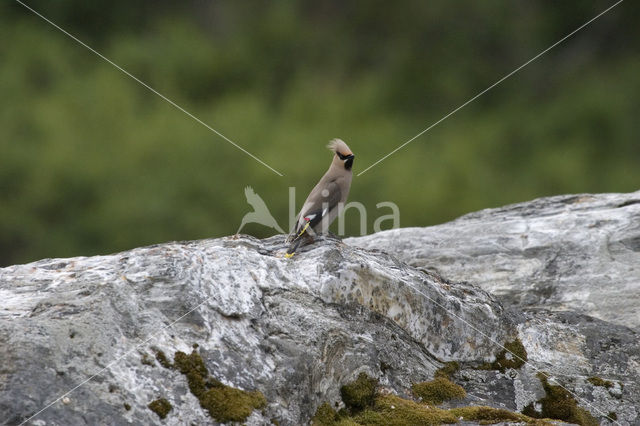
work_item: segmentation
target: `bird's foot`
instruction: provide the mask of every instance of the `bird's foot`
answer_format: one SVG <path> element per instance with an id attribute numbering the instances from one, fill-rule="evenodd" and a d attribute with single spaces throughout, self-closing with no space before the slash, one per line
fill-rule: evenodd
<path id="1" fill-rule="evenodd" d="M 302 242 L 302 239 L 297 239 L 297 240 L 293 242 L 287 251 L 285 255 L 285 258 L 289 259 L 289 258 L 293 257 L 293 256 L 298 248 Z"/>

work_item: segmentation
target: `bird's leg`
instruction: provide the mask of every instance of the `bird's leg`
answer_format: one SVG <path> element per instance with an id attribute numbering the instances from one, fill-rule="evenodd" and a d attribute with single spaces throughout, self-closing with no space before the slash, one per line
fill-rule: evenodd
<path id="1" fill-rule="evenodd" d="M 302 242 L 302 239 L 298 239 L 298 240 L 293 242 L 287 251 L 285 255 L 285 258 L 292 258 L 298 248 Z"/>
<path id="2" fill-rule="evenodd" d="M 307 240 L 310 236 L 306 231 L 310 224 L 310 219 L 305 217 L 304 219 L 306 222 L 305 226 L 302 229 L 295 237 L 292 241 L 292 243 L 285 255 L 286 258 L 291 258 L 295 253 L 298 248 L 302 242 L 302 237 L 305 236 Z"/>

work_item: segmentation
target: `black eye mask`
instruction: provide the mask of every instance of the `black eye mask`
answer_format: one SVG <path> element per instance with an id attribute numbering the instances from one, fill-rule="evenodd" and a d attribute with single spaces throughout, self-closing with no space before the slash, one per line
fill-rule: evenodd
<path id="1" fill-rule="evenodd" d="M 350 170 L 351 170 L 353 164 L 354 158 L 354 156 L 352 155 L 345 158 L 347 158 L 347 159 L 344 164 L 345 169 Z"/>

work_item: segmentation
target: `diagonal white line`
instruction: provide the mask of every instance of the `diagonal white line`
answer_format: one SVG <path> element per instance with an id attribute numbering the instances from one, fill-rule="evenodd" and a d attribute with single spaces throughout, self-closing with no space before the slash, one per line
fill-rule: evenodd
<path id="1" fill-rule="evenodd" d="M 358 174 L 357 176 L 364 174 L 364 173 L 401 149 L 451 116 L 486 93 L 534 61 L 575 34 L 599 18 L 624 1 L 625 0 L 620 0 L 602 12 L 553 44 L 523 64 L 468 100 L 419 133 L 396 148 L 387 154 Z"/>
<path id="2" fill-rule="evenodd" d="M 86 379 L 65 393 L 60 396 L 31 416 L 18 425 L 21 426 L 25 424 L 38 415 L 45 411 L 53 405 L 99 375 L 121 360 L 140 348 L 156 337 L 159 332 L 172 326 L 210 300 L 211 296 L 181 316 L 171 323 L 157 330 L 153 335 L 109 363 L 106 366 L 90 377 Z"/>
<path id="3" fill-rule="evenodd" d="M 280 176 L 284 175 L 224 135 L 182 107 L 130 73 L 125 69 L 115 63 L 100 53 L 65 30 L 20 0 L 15 1 L 75 41 L 131 78 L 191 118 L 217 135 L 257 161 Z"/>

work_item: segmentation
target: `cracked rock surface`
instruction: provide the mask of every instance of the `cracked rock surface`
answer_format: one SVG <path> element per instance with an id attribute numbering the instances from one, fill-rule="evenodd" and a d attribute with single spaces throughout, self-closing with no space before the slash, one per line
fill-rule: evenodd
<path id="1" fill-rule="evenodd" d="M 321 403 L 340 404 L 340 387 L 364 372 L 378 379 L 384 389 L 408 397 L 412 383 L 429 380 L 446 361 L 458 361 L 461 368 L 451 378 L 467 390 L 467 398 L 444 406 L 479 404 L 519 411 L 545 396 L 537 372 L 541 370 L 575 394 L 579 405 L 605 424 L 607 415 L 615 411 L 619 425 L 640 425 L 640 337 L 631 319 L 638 306 L 623 302 L 613 281 L 637 291 L 638 252 L 634 244 L 640 211 L 638 194 L 559 197 L 469 215 L 441 227 L 466 240 L 436 240 L 428 237 L 438 227 L 392 231 L 342 242 L 327 237 L 303 249 L 292 260 L 283 259 L 282 235 L 263 240 L 245 236 L 163 244 L 106 256 L 49 259 L 0 269 L 0 424 L 68 425 L 83 424 L 216 424 L 189 389 L 185 376 L 156 362 L 155 354 L 162 351 L 171 362 L 176 351 L 199 352 L 212 378 L 239 389 L 263 392 L 268 405 L 252 413 L 245 423 L 252 425 L 269 424 L 274 419 L 282 425 L 307 424 Z M 519 368 L 489 370 L 477 368 L 495 360 L 505 343 L 520 339 L 530 362 Z M 613 287 L 610 301 L 606 289 L 600 289 L 598 309 L 590 309 L 589 297 L 574 298 L 581 267 L 587 281 L 595 283 L 598 274 Z M 146 406 L 157 398 L 166 398 L 173 408 L 163 420 Z M 533 277 L 543 277 L 555 289 L 543 300 Z M 517 247 L 499 237 L 521 241 L 515 230 L 527 229 L 528 245 Z M 555 248 L 555 271 L 542 265 Z M 596 386 L 587 379 L 596 376 L 608 381 L 611 387 Z M 486 239 L 481 243 L 479 230 L 484 219 Z M 577 220 L 585 226 L 580 230 L 570 224 Z M 492 276 L 503 279 L 491 288 Z M 610 257 L 592 257 L 603 250 Z M 604 309 L 618 302 L 614 313 Z M 499 255 L 499 247 L 510 247 Z"/>

